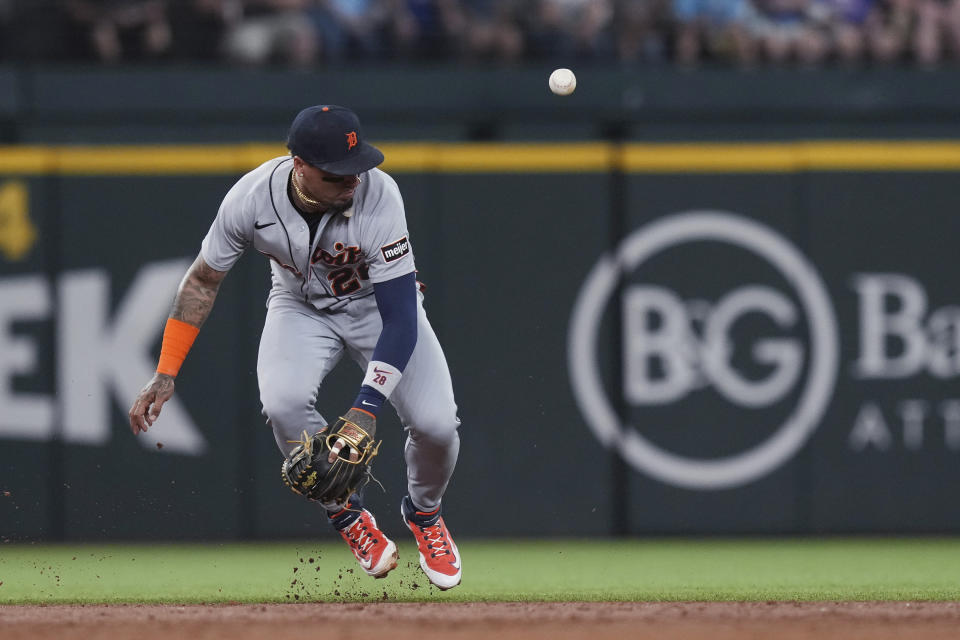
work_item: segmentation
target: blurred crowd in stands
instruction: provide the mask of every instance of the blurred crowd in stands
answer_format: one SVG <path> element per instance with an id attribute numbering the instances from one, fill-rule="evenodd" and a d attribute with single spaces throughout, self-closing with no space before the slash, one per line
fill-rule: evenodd
<path id="1" fill-rule="evenodd" d="M 0 61 L 132 63 L 196 62 L 259 65 L 314 66 L 348 61 L 410 61 L 513 64 L 521 62 L 656 64 L 746 66 L 773 64 L 820 65 L 878 65 L 905 64 L 931 66 L 960 58 L 960 0 L 0 0 Z"/>

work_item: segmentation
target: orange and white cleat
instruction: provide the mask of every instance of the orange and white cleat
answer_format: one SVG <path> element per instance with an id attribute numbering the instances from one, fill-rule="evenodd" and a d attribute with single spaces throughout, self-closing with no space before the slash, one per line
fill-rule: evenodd
<path id="1" fill-rule="evenodd" d="M 439 507 L 430 512 L 417 511 L 408 495 L 401 502 L 401 509 L 405 523 L 414 535 L 419 549 L 420 565 L 430 582 L 442 590 L 447 590 L 460 584 L 462 577 L 460 553 L 441 516 Z"/>
<path id="2" fill-rule="evenodd" d="M 337 528 L 338 520 L 350 515 L 349 505 L 343 511 L 331 517 L 331 521 L 351 550 L 364 572 L 376 578 L 383 578 L 397 566 L 398 555 L 396 544 L 392 541 L 378 528 L 374 517 L 367 509 L 361 509 L 360 515 L 347 525 Z"/>

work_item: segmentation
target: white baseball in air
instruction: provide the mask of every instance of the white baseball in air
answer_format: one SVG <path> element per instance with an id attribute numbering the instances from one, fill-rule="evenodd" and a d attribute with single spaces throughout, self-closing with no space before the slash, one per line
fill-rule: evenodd
<path id="1" fill-rule="evenodd" d="M 577 83 L 575 75 L 570 69 L 564 68 L 558 68 L 551 73 L 548 83 L 551 91 L 557 95 L 565 96 L 571 94 L 576 89 Z"/>

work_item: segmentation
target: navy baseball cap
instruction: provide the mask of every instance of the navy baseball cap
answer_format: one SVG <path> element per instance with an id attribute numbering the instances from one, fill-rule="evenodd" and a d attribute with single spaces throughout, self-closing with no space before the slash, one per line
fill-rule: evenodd
<path id="1" fill-rule="evenodd" d="M 307 163 L 326 172 L 338 175 L 356 175 L 372 169 L 383 162 L 384 156 L 381 151 L 364 140 L 357 115 L 347 108 L 334 105 L 317 105 L 303 109 L 295 118 L 288 133 L 287 146 L 292 154 L 298 156 Z"/>

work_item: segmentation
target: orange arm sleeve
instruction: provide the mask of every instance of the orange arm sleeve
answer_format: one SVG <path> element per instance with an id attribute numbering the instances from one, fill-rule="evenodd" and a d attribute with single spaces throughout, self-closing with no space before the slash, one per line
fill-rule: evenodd
<path id="1" fill-rule="evenodd" d="M 197 327 L 173 318 L 168 318 L 163 335 L 161 352 L 156 372 L 176 377 L 199 331 Z"/>

